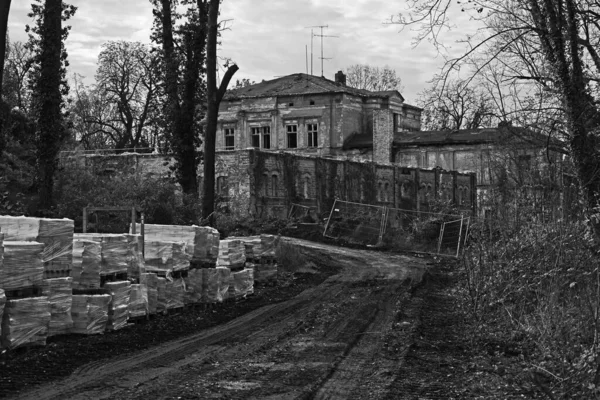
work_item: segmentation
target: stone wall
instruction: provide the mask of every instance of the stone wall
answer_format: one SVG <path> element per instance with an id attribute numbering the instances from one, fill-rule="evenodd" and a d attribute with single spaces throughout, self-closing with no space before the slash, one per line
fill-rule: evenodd
<path id="1" fill-rule="evenodd" d="M 231 212 L 241 215 L 270 216 L 285 217 L 294 203 L 314 208 L 319 215 L 329 211 L 335 199 L 413 210 L 427 210 L 434 198 L 453 202 L 466 210 L 475 211 L 475 175 L 444 171 L 439 169 L 431 170 L 401 167 L 396 165 L 347 161 L 283 152 L 266 152 L 253 149 L 233 151 L 218 151 L 216 157 L 216 189 L 221 207 L 227 207 Z M 79 156 L 73 164 L 90 168 L 99 173 L 134 173 L 153 178 L 169 176 L 172 157 L 167 155 L 141 154 L 123 154 L 107 156 Z M 202 166 L 198 172 L 201 180 Z"/>

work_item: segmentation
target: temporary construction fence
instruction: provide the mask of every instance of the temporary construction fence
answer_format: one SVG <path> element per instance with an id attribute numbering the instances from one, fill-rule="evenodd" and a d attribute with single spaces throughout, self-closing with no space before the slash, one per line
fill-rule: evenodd
<path id="1" fill-rule="evenodd" d="M 381 206 L 349 202 L 335 199 L 323 236 L 351 243 L 375 246 L 381 245 L 398 250 L 458 256 L 464 247 L 468 231 L 470 217 L 439 212 L 429 212 L 392 208 Z"/>
<path id="2" fill-rule="evenodd" d="M 311 216 L 311 211 L 315 211 L 315 207 L 312 207 L 294 203 L 291 203 L 288 215 L 288 220 L 300 220 Z"/>

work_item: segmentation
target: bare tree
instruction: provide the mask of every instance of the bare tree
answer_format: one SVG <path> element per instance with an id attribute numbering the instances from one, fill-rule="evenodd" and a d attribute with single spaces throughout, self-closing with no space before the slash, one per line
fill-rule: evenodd
<path id="1" fill-rule="evenodd" d="M 373 91 L 402 90 L 401 79 L 397 76 L 395 71 L 388 66 L 380 67 L 373 66 L 366 64 L 356 64 L 349 67 L 345 70 L 347 85 L 355 88 Z"/>
<path id="2" fill-rule="evenodd" d="M 424 90 L 421 94 L 420 104 L 423 108 L 423 130 L 442 130 L 471 129 L 489 127 L 494 119 L 494 112 L 491 99 L 485 92 L 473 89 L 466 85 L 464 81 L 454 80 L 440 88 L 437 81 L 429 88 Z"/>
<path id="3" fill-rule="evenodd" d="M 532 82 L 557 95 L 564 115 L 569 151 L 575 163 L 580 183 L 585 193 L 585 202 L 590 224 L 596 238 L 600 240 L 600 217 L 597 211 L 600 204 L 600 158 L 598 152 L 598 134 L 600 130 L 600 111 L 598 107 L 598 83 L 600 79 L 600 56 L 597 50 L 600 43 L 600 3 L 590 0 L 487 0 L 458 4 L 449 0 L 434 0 L 418 1 L 409 1 L 410 15 L 400 15 L 394 22 L 420 28 L 417 34 L 417 41 L 427 38 L 439 44 L 442 32 L 450 27 L 452 11 L 470 12 L 483 26 L 480 34 L 466 39 L 469 45 L 467 52 L 458 57 L 450 58 L 444 69 L 444 75 L 458 69 L 474 57 L 484 57 L 486 61 L 480 64 L 473 74 L 473 78 L 492 62 L 496 60 L 504 64 L 512 73 L 512 79 Z"/>
<path id="4" fill-rule="evenodd" d="M 212 215 L 214 211 L 215 191 L 215 163 L 216 137 L 218 113 L 220 103 L 233 76 L 238 69 L 238 66 L 234 64 L 229 66 L 219 86 L 217 86 L 216 78 L 217 66 L 217 52 L 218 20 L 220 0 L 210 0 L 208 19 L 207 54 L 207 101 L 208 105 L 207 114 L 207 122 L 205 134 L 204 158 L 204 172 L 202 206 L 202 213 L 204 218 L 210 218 L 211 222 L 213 221 Z"/>
<path id="5" fill-rule="evenodd" d="M 4 0 L 0 6 L 0 95 L 2 92 L 2 82 L 5 61 L 6 47 L 7 42 L 6 40 L 7 34 L 8 20 L 11 3 L 11 0 Z"/>
<path id="6" fill-rule="evenodd" d="M 26 114 L 30 111 L 31 93 L 27 83 L 32 70 L 34 54 L 23 42 L 10 42 L 7 47 L 7 57 L 5 61 L 6 67 L 4 73 L 4 78 L 10 81 L 12 98 L 11 106 L 18 108 Z"/>

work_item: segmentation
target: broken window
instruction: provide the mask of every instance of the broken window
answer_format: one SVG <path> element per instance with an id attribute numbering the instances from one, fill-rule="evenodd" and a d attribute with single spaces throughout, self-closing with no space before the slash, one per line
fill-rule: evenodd
<path id="1" fill-rule="evenodd" d="M 251 146 L 255 148 L 260 148 L 260 133 L 261 128 L 257 127 L 251 127 Z"/>
<path id="2" fill-rule="evenodd" d="M 288 125 L 286 126 L 287 134 L 287 147 L 290 148 L 296 148 L 298 147 L 297 142 L 297 130 L 298 126 L 296 125 Z"/>
<path id="3" fill-rule="evenodd" d="M 308 137 L 307 144 L 308 142 L 308 147 L 317 147 L 318 145 L 318 124 L 307 124 L 307 131 Z"/>
<path id="4" fill-rule="evenodd" d="M 235 147 L 235 142 L 234 129 L 232 128 L 225 128 L 224 131 L 225 146 L 225 150 L 233 150 Z"/>
<path id="5" fill-rule="evenodd" d="M 270 128 L 269 126 L 265 126 L 263 127 L 262 127 L 263 147 L 265 149 L 269 149 L 271 148 L 270 133 Z"/>

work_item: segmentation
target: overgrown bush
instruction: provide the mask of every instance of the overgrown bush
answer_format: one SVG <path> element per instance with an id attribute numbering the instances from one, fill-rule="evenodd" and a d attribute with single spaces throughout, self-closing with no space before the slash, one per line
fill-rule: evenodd
<path id="1" fill-rule="evenodd" d="M 600 315 L 600 258 L 587 236 L 584 223 L 559 221 L 544 224 L 523 218 L 520 226 L 510 228 L 501 221 L 489 221 L 471 228 L 471 241 L 463 257 L 465 304 L 468 308 L 475 328 L 475 338 L 485 341 L 498 341 L 508 345 L 529 343 L 533 349 L 524 359 L 528 369 L 529 380 L 550 398 L 594 398 L 600 394 L 600 355 L 599 351 Z M 489 229 L 490 225 L 500 227 L 498 231 Z"/>
<path id="2" fill-rule="evenodd" d="M 171 180 L 143 178 L 135 175 L 100 176 L 83 168 L 77 168 L 69 167 L 59 172 L 57 179 L 56 195 L 57 199 L 57 208 L 53 211 L 57 217 L 64 217 L 74 219 L 76 223 L 76 230 L 82 226 L 82 209 L 87 206 L 102 207 L 115 207 L 134 206 L 145 213 L 145 223 L 168 224 L 188 224 L 199 223 L 195 216 L 199 214 L 199 205 L 196 199 L 182 194 L 177 184 Z M 126 213 L 98 214 L 99 221 L 98 226 L 92 226 L 97 229 L 119 232 L 127 229 L 130 216 Z M 90 223 L 95 225 L 96 219 L 92 218 Z"/>

